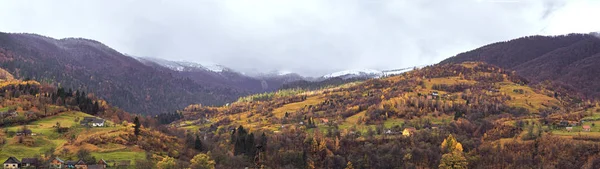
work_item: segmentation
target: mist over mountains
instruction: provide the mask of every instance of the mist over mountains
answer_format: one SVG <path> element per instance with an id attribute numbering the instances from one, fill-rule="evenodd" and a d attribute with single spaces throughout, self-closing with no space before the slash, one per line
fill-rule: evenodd
<path id="1" fill-rule="evenodd" d="M 119 52 L 97 41 L 79 38 L 56 39 L 34 34 L 22 34 L 0 33 L 0 46 L 1 62 L 3 67 L 18 78 L 26 78 L 33 79 L 43 82 L 56 84 L 61 87 L 83 90 L 95 93 L 109 102 L 130 112 L 144 114 L 156 114 L 174 111 L 191 104 L 220 105 L 236 100 L 240 96 L 256 93 L 275 91 L 285 84 L 300 80 L 313 81 L 321 81 L 335 76 L 321 77 L 305 77 L 289 72 L 271 72 L 255 75 L 248 75 L 220 65 L 167 60 L 154 58 L 129 56 Z M 334 77 L 358 76 L 348 72 L 339 74 Z M 357 74 L 366 78 L 373 78 L 372 74 Z"/>

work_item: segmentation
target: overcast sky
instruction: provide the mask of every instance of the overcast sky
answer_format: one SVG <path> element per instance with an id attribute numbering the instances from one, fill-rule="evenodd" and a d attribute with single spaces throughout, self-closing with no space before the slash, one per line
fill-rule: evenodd
<path id="1" fill-rule="evenodd" d="M 205 63 L 217 63 L 244 72 L 283 70 L 311 76 L 321 75 L 341 70 L 366 68 L 383 70 L 436 63 L 450 56 L 490 43 L 536 34 L 551 35 L 600 31 L 600 0 L 296 0 L 95 0 L 38 0 L 1 0 L 0 5 L 0 32 L 23 32 L 40 34 L 56 38 L 80 37 L 98 40 L 121 52 L 137 56 L 147 56 L 173 60 L 184 60 Z"/>

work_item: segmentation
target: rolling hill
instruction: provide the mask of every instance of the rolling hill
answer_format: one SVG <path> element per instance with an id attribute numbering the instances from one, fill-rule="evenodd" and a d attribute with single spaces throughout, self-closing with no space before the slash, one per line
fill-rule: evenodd
<path id="1" fill-rule="evenodd" d="M 448 151 L 439 147 L 452 137 L 461 143 L 460 152 L 455 158 L 462 156 L 468 168 L 516 168 L 524 166 L 531 168 L 596 166 L 594 159 L 600 155 L 599 143 L 595 141 L 600 128 L 594 127 L 589 133 L 583 132 L 582 126 L 599 123 L 600 107 L 592 102 L 578 103 L 571 96 L 561 95 L 541 85 L 529 86 L 527 80 L 506 69 L 479 62 L 466 62 L 459 64 L 443 64 L 426 67 L 395 76 L 350 83 L 310 91 L 291 89 L 266 94 L 252 95 L 226 106 L 218 107 L 191 105 L 183 110 L 184 118 L 171 125 L 206 136 L 206 142 L 215 145 L 207 151 L 222 160 L 216 160 L 218 168 L 238 168 L 255 163 L 228 154 L 251 156 L 253 149 L 243 146 L 249 142 L 265 144 L 263 165 L 273 168 L 344 168 L 351 165 L 357 168 L 437 168 L 447 161 Z M 572 149 L 561 149 L 564 159 L 558 160 L 551 158 L 559 154 L 551 148 L 559 146 L 579 146 L 578 150 Z M 572 132 L 566 131 L 562 123 L 573 123 Z"/>
<path id="2" fill-rule="evenodd" d="M 102 100 L 94 99 L 93 94 L 87 95 L 80 91 L 67 92 L 61 88 L 56 87 L 30 80 L 25 81 L 11 78 L 10 74 L 5 73 L 5 77 L 0 78 L 0 125 L 1 129 L 0 138 L 0 159 L 5 159 L 9 157 L 26 158 L 36 158 L 45 162 L 55 156 L 67 160 L 77 160 L 81 158 L 81 152 L 88 152 L 90 158 L 95 158 L 94 162 L 101 159 L 109 161 L 110 165 L 123 161 L 127 161 L 133 165 L 139 160 L 143 161 L 147 160 L 147 154 L 157 157 L 169 156 L 181 158 L 185 158 L 185 153 L 181 139 L 158 131 L 152 123 L 153 119 L 139 116 L 140 121 L 145 125 L 137 137 L 134 133 L 133 124 L 126 121 L 134 121 L 131 115 L 107 104 Z M 104 118 L 104 126 L 100 127 L 85 126 L 80 123 L 84 118 Z M 99 107 L 89 109 L 89 105 L 95 105 Z M 24 131 L 30 131 L 29 134 L 19 134 Z M 7 72 L 1 68 L 0 72 Z"/>
<path id="3" fill-rule="evenodd" d="M 589 34 L 573 34 L 558 36 L 530 36 L 491 44 L 466 52 L 457 55 L 441 62 L 441 64 L 452 63 L 458 63 L 468 61 L 481 61 L 499 66 L 506 69 L 514 70 L 520 75 L 530 80 L 535 83 L 539 83 L 547 81 L 591 99 L 596 99 L 600 98 L 600 69 L 600 37 L 598 33 L 591 33 Z"/>

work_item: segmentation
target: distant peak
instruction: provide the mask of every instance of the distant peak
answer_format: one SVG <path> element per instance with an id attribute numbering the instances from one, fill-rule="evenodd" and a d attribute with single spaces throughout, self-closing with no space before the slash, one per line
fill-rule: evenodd
<path id="1" fill-rule="evenodd" d="M 382 75 L 383 74 L 381 71 L 370 69 L 350 69 L 352 70 L 348 70 L 340 71 L 328 74 L 323 76 L 325 78 L 329 78 L 345 76 L 359 76 L 363 75 L 376 76 L 378 77 Z"/>
<path id="2" fill-rule="evenodd" d="M 199 70 L 197 69 L 215 72 L 219 73 L 225 71 L 232 71 L 232 70 L 224 66 L 217 64 L 207 62 L 203 63 L 199 63 L 186 61 L 172 61 L 159 58 L 149 57 L 133 57 L 139 60 L 143 60 L 152 62 L 169 69 L 176 71 L 190 71 Z"/>

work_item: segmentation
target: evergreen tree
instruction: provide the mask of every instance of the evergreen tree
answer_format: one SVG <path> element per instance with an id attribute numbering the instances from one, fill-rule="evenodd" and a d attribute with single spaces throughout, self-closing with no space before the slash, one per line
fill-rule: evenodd
<path id="1" fill-rule="evenodd" d="M 141 125 L 138 117 L 135 117 L 134 122 L 134 133 L 137 137 L 140 133 L 140 129 Z"/>
<path id="2" fill-rule="evenodd" d="M 234 155 L 246 154 L 246 150 L 247 150 L 246 146 L 246 142 L 247 134 L 246 130 L 240 125 L 237 130 L 236 133 L 234 148 Z"/>
<path id="3" fill-rule="evenodd" d="M 262 147 L 262 152 L 266 151 L 267 145 L 267 140 L 268 142 L 266 134 L 263 132 L 260 139 L 260 143 Z"/>
<path id="4" fill-rule="evenodd" d="M 456 111 L 454 116 L 454 120 L 458 120 L 459 118 L 463 116 L 463 113 L 459 111 Z"/>
<path id="5" fill-rule="evenodd" d="M 194 144 L 194 148 L 199 151 L 202 151 L 202 143 L 198 135 L 196 135 L 195 143 Z"/>
<path id="6" fill-rule="evenodd" d="M 231 143 L 235 143 L 236 141 L 236 134 L 237 134 L 235 129 L 234 128 L 231 132 L 230 144 Z"/>
<path id="7" fill-rule="evenodd" d="M 254 157 L 256 153 L 256 147 L 254 141 L 255 140 L 254 135 L 255 134 L 252 133 L 248 134 L 246 140 L 244 148 L 245 148 L 246 155 L 249 157 Z"/>
<path id="8" fill-rule="evenodd" d="M 100 110 L 100 107 L 98 101 L 95 101 L 93 109 L 93 111 L 96 115 Z"/>

